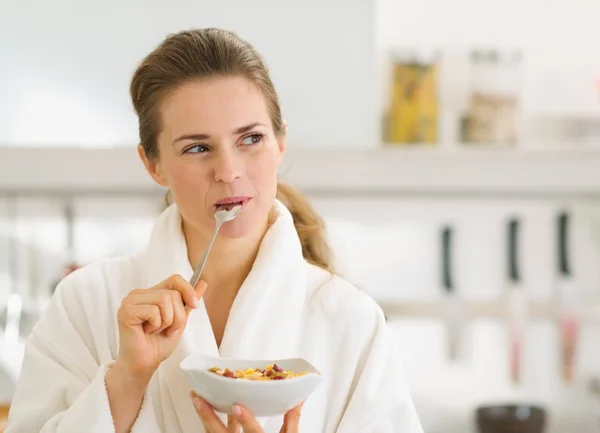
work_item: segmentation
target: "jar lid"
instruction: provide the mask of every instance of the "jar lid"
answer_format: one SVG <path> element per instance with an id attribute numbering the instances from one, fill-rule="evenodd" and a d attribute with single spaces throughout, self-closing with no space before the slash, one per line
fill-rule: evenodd
<path id="1" fill-rule="evenodd" d="M 483 49 L 476 49 L 471 51 L 470 56 L 473 61 L 479 61 L 496 62 L 498 57 L 496 50 L 488 49 L 489 50 Z"/>
<path id="2" fill-rule="evenodd" d="M 401 63 L 421 65 L 431 65 L 436 63 L 441 54 L 440 50 L 435 48 L 422 47 L 404 48 L 398 47 L 390 50 L 391 58 L 394 62 Z"/>
<path id="3" fill-rule="evenodd" d="M 521 61 L 522 55 L 521 51 L 517 49 L 475 49 L 470 52 L 470 56 L 472 61 L 478 61 L 492 63 L 517 63 Z"/>

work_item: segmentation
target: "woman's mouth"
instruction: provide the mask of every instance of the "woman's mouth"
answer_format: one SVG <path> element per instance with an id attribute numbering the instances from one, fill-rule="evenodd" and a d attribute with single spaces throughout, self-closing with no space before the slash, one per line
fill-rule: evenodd
<path id="1" fill-rule="evenodd" d="M 229 210 L 236 206 L 242 206 L 242 211 L 246 205 L 251 198 L 246 196 L 238 196 L 236 197 L 227 197 L 220 200 L 215 203 L 216 210 Z"/>

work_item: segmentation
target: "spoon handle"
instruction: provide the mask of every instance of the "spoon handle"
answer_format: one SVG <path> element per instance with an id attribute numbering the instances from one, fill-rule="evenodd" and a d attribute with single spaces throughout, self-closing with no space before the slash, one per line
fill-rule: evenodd
<path id="1" fill-rule="evenodd" d="M 216 238 L 218 231 L 220 228 L 221 224 L 217 224 L 214 231 L 210 242 L 204 253 L 204 254 L 200 262 L 196 267 L 192 276 L 189 282 L 190 282 L 191 286 L 195 288 L 200 278 L 202 272 L 205 266 L 209 253 Z"/>

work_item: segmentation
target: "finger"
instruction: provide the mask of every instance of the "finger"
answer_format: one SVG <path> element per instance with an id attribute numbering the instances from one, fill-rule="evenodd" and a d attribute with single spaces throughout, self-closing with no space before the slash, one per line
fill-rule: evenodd
<path id="1" fill-rule="evenodd" d="M 186 327 L 187 321 L 187 316 L 183 301 L 179 292 L 172 290 L 170 292 L 172 298 L 173 310 L 174 313 L 172 325 L 166 330 L 166 335 L 169 337 L 178 330 L 182 330 Z"/>
<path id="2" fill-rule="evenodd" d="M 207 288 L 207 283 L 200 279 L 196 286 L 194 291 L 196 299 L 200 300 L 204 294 Z M 186 314 L 190 315 L 189 314 L 193 309 L 194 308 L 190 308 L 189 304 L 186 304 Z"/>
<path id="3" fill-rule="evenodd" d="M 261 426 L 256 420 L 249 410 L 240 405 L 234 405 L 233 410 L 233 414 L 236 420 L 238 421 L 242 428 L 244 433 L 264 433 Z"/>
<path id="4" fill-rule="evenodd" d="M 303 403 L 301 404 L 292 409 L 285 414 L 283 426 L 280 433 L 299 433 L 299 427 L 301 411 Z"/>
<path id="5" fill-rule="evenodd" d="M 160 310 L 162 319 L 162 324 L 160 328 L 153 331 L 156 335 L 157 334 L 168 328 L 173 324 L 174 318 L 174 299 L 173 294 L 175 293 L 179 296 L 179 292 L 168 289 L 153 288 L 130 294 L 129 301 L 130 303 L 138 305 L 145 304 L 153 304 L 158 306 Z"/>
<path id="6" fill-rule="evenodd" d="M 199 300 L 204 294 L 207 288 L 207 283 L 203 280 L 199 280 L 195 288 L 196 295 Z"/>
<path id="7" fill-rule="evenodd" d="M 228 418 L 228 424 L 227 428 L 228 433 L 240 433 L 241 429 L 239 422 L 235 419 L 233 415 L 229 415 Z"/>
<path id="8" fill-rule="evenodd" d="M 189 282 L 184 279 L 182 276 L 177 274 L 170 277 L 162 283 L 160 283 L 157 287 L 173 290 L 180 292 L 182 298 L 186 306 L 188 306 L 192 309 L 198 308 L 199 304 L 198 297 L 195 289 L 191 286 Z"/>
<path id="9" fill-rule="evenodd" d="M 153 333 L 157 334 L 168 328 L 172 325 L 174 318 L 174 308 L 171 290 L 165 290 L 160 292 L 161 294 L 156 301 L 161 313 L 162 325 Z"/>
<path id="10" fill-rule="evenodd" d="M 133 326 L 144 325 L 145 332 L 151 332 L 157 329 L 161 326 L 162 322 L 161 314 L 158 306 L 149 304 L 144 305 L 126 304 L 119 309 L 118 319 L 120 323 L 122 323 L 128 326 Z"/>
<path id="11" fill-rule="evenodd" d="M 205 401 L 192 392 L 191 395 L 194 406 L 196 411 L 202 422 L 205 429 L 206 430 L 211 433 L 228 433 L 227 427 L 226 427 L 215 413 L 211 406 Z"/>

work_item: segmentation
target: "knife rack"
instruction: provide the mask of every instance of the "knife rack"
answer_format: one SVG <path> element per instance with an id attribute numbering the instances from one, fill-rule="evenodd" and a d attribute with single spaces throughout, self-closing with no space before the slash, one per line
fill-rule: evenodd
<path id="1" fill-rule="evenodd" d="M 383 301 L 376 301 L 389 319 L 398 318 L 416 317 L 445 319 L 444 313 L 446 305 L 445 301 Z M 506 320 L 511 316 L 509 300 L 483 301 L 461 301 L 463 318 L 472 320 L 486 318 Z M 561 309 L 559 303 L 548 301 L 529 301 L 526 308 L 528 318 L 535 319 L 558 320 Z M 600 325 L 600 303 L 596 304 L 587 303 L 578 317 L 581 323 L 591 323 Z"/>

